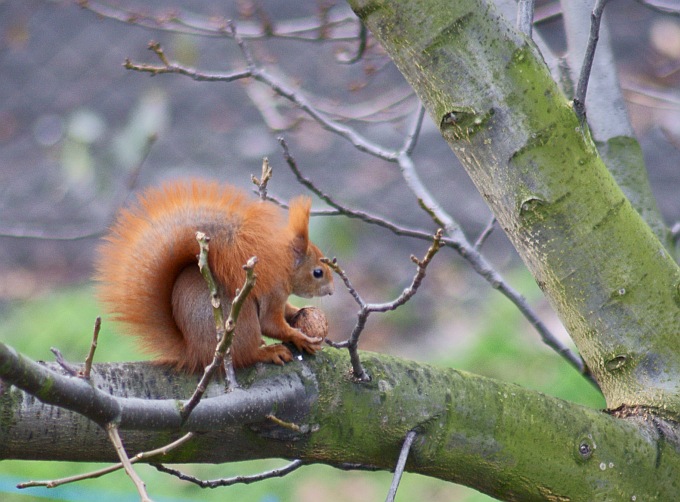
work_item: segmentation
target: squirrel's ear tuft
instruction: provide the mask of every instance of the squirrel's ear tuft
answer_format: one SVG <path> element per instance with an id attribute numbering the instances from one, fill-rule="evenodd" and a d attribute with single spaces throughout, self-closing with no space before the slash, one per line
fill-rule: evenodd
<path id="1" fill-rule="evenodd" d="M 288 226 L 293 235 L 293 246 L 296 254 L 302 255 L 306 255 L 309 242 L 308 232 L 309 220 L 311 208 L 311 198 L 304 196 L 300 196 L 291 200 L 289 210 L 289 219 Z"/>

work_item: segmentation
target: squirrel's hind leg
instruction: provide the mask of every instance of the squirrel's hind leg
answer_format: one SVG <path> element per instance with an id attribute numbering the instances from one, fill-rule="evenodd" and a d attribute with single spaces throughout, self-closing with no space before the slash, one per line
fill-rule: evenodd
<path id="1" fill-rule="evenodd" d="M 265 345 L 261 335 L 262 333 L 255 300 L 247 298 L 242 307 L 236 325 L 236 330 L 232 347 L 233 361 L 236 368 L 248 367 L 258 362 L 277 364 L 281 365 L 292 360 L 292 355 L 289 349 L 281 344 Z"/>

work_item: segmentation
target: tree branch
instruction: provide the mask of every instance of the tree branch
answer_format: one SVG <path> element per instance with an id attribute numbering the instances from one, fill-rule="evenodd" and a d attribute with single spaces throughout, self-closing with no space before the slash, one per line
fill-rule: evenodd
<path id="1" fill-rule="evenodd" d="M 585 107 L 586 95 L 592 66 L 599 37 L 600 24 L 605 7 L 609 0 L 596 0 L 591 16 L 590 32 L 581 70 L 577 85 L 576 92 L 573 100 L 575 112 L 582 124 L 585 122 Z"/>
<path id="2" fill-rule="evenodd" d="M 228 393 L 203 399 L 185 422 L 182 418 L 178 401 L 174 399 L 147 400 L 115 396 L 99 389 L 101 376 L 93 373 L 91 383 L 80 378 L 62 376 L 47 366 L 38 364 L 25 358 L 6 345 L 0 343 L 0 378 L 28 393 L 39 397 L 42 402 L 76 412 L 104 427 L 109 423 L 117 423 L 121 429 L 155 430 L 180 430 L 195 431 L 213 427 L 263 421 L 267 415 L 276 413 L 281 418 L 305 408 L 305 390 L 302 382 L 284 377 L 284 381 L 260 381 L 256 386 L 258 392 L 247 392 L 237 389 Z"/>
<path id="3" fill-rule="evenodd" d="M 630 403 L 656 408 L 667 407 L 680 417 L 680 357 L 677 342 L 677 285 L 680 281 L 680 269 L 618 187 L 589 138 L 581 134 L 578 118 L 555 84 L 539 53 L 485 0 L 462 0 L 432 14 L 437 2 L 420 2 L 417 12 L 410 8 L 407 0 L 394 0 L 388 9 L 378 9 L 372 0 L 351 1 L 353 8 L 380 41 L 416 91 L 431 116 L 439 120 L 441 132 L 480 190 L 572 337 L 612 409 Z M 478 33 L 485 34 L 485 46 L 494 51 L 478 51 Z"/>
<path id="4" fill-rule="evenodd" d="M 407 470 L 465 484 L 496 497 L 530 500 L 565 497 L 574 500 L 589 500 L 593 493 L 614 500 L 636 498 L 672 500 L 677 491 L 666 480 L 680 469 L 680 449 L 670 446 L 671 434 L 661 440 L 659 430 L 673 431 L 672 423 L 646 421 L 643 417 L 653 410 L 639 410 L 625 420 L 513 385 L 462 372 L 396 359 L 385 355 L 362 353 L 362 361 L 374 379 L 360 384 L 342 376 L 350 361 L 345 351 L 326 351 L 283 366 L 267 365 L 239 372 L 240 382 L 253 382 L 252 386 L 223 395 L 218 381 L 209 387 L 210 397 L 201 401 L 183 429 L 201 429 L 188 448 L 178 448 L 166 454 L 163 462 L 223 462 L 265 457 L 295 458 L 305 463 L 322 463 L 349 468 L 347 450 L 354 466 L 392 469 L 409 431 L 418 433 L 418 449 L 410 454 Z M 0 358 L 3 382 L 0 411 L 4 425 L 0 430 L 0 458 L 116 461 L 116 455 L 102 430 L 76 414 L 64 410 L 58 412 L 8 384 L 27 385 L 20 373 L 7 369 L 23 360 L 22 368 L 38 367 L 53 379 L 53 387 L 70 392 L 59 380 L 77 380 L 57 375 L 50 370 L 22 358 Z M 195 377 L 168 372 L 150 364 L 101 365 L 93 365 L 94 385 L 112 390 L 111 399 L 120 403 L 122 439 L 129 451 L 145 451 L 167 441 L 168 431 L 180 435 L 177 409 L 171 422 L 155 409 L 182 400 L 195 384 Z M 301 425 L 301 433 L 260 419 L 269 406 L 276 407 L 276 416 Z M 37 393 L 41 399 L 56 400 L 51 388 Z M 134 404 L 145 412 L 134 420 L 128 415 Z M 352 423 L 338 439 L 337 426 Z M 230 448 L 214 448 L 214 444 L 229 444 Z M 212 408 L 212 418 L 207 419 L 207 408 Z M 251 405 L 239 407 L 235 401 Z"/>

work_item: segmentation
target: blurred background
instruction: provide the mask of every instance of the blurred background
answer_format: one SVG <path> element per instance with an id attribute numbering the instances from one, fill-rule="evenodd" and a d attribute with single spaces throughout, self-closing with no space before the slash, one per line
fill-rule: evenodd
<path id="1" fill-rule="evenodd" d="M 286 165 L 276 137 L 283 136 L 303 173 L 339 202 L 406 226 L 434 232 L 435 227 L 404 183 L 398 166 L 360 152 L 345 140 L 325 130 L 268 88 L 248 80 L 225 83 L 199 82 L 177 75 L 150 76 L 123 68 L 124 61 L 157 64 L 157 58 L 146 48 L 151 40 L 159 42 L 170 59 L 206 72 L 229 72 L 243 69 L 246 63 L 236 44 L 228 38 L 160 30 L 176 18 L 184 24 L 233 19 L 258 28 L 317 19 L 321 13 L 343 21 L 336 31 L 350 38 L 334 41 L 265 38 L 246 41 L 256 61 L 330 117 L 348 125 L 387 150 L 399 148 L 413 123 L 418 100 L 377 44 L 370 39 L 362 58 L 356 62 L 358 25 L 343 2 L 315 1 L 118 0 L 103 4 L 141 20 L 155 20 L 156 30 L 100 16 L 70 1 L 0 0 L 0 339 L 34 359 L 51 360 L 50 346 L 58 347 L 69 361 L 85 359 L 95 317 L 102 313 L 94 298 L 90 280 L 95 247 L 119 207 L 129 201 L 137 190 L 170 178 L 200 176 L 249 187 L 251 174 L 259 175 L 263 155 L 268 157 L 275 171 L 269 192 L 282 199 L 304 192 Z M 394 313 L 371 316 L 360 348 L 467 370 L 513 382 L 592 407 L 603 407 L 602 399 L 566 363 L 539 342 L 538 336 L 512 305 L 447 249 L 438 254 L 417 297 Z M 610 4 L 607 21 L 631 120 L 643 148 L 654 193 L 670 227 L 680 216 L 680 153 L 680 18 L 631 0 Z M 408 285 L 415 271 L 408 256 L 423 256 L 429 244 L 340 217 L 314 217 L 311 236 L 328 256 L 336 256 L 365 300 L 390 301 Z M 391 481 L 390 473 L 346 473 L 322 466 L 303 468 L 285 478 L 207 492 L 140 468 L 155 501 L 176 501 L 233 497 L 256 501 L 381 500 Z M 473 242 L 491 220 L 489 210 L 427 117 L 413 157 L 422 180 Z M 0 499 L 12 501 L 49 500 L 137 500 L 134 490 L 123 474 L 49 490 L 16 491 L 14 484 L 28 479 L 53 478 L 92 469 L 84 464 L 3 461 L 0 465 Z M 566 340 L 566 335 L 500 229 L 492 232 L 482 251 L 512 287 L 520 291 L 554 332 Z M 407 473 L 398 499 L 477 501 L 492 500 L 465 488 Z M 356 304 L 340 286 L 335 295 L 317 302 L 329 316 L 332 340 L 346 339 L 355 322 Z M 126 361 L 146 358 L 104 318 L 97 360 Z M 539 30 L 558 53 L 565 51 L 558 1 L 538 1 Z M 218 466 L 193 466 L 185 468 L 203 479 L 253 473 L 284 464 L 282 460 Z"/>

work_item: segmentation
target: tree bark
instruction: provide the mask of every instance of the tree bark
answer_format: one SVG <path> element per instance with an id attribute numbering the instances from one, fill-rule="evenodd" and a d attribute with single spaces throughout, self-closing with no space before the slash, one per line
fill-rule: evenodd
<path id="1" fill-rule="evenodd" d="M 263 365 L 238 373 L 244 390 L 224 394 L 221 382 L 213 384 L 186 424 L 178 428 L 179 400 L 189 397 L 198 378 L 144 363 L 104 364 L 94 366 L 93 387 L 102 389 L 120 404 L 118 423 L 129 454 L 162 446 L 190 430 L 202 433 L 185 446 L 163 457 L 162 462 L 224 462 L 269 457 L 299 458 L 308 463 L 393 469 L 406 433 L 417 432 L 407 464 L 407 470 L 471 486 L 496 497 L 508 500 L 629 500 L 672 499 L 676 492 L 671 483 L 680 465 L 678 451 L 663 435 L 662 422 L 637 418 L 623 419 L 509 384 L 466 373 L 364 352 L 363 363 L 372 376 L 371 382 L 358 383 L 351 379 L 349 357 L 345 351 L 328 350 L 282 367 Z M 14 386 L 4 385 L 0 397 L 0 458 L 7 459 L 118 461 L 102 427 L 76 413 L 45 404 Z M 55 364 L 41 365 L 22 359 L 5 346 L 0 346 L 0 377 L 25 388 L 33 381 L 42 381 L 40 388 L 31 390 L 44 401 L 85 403 L 78 395 L 91 395 L 90 384 L 75 377 L 61 376 Z M 283 427 L 263 418 L 268 413 L 299 426 L 300 430 Z M 85 412 L 101 417 L 104 411 L 85 406 Z M 10 366 L 23 368 L 21 372 L 7 370 Z"/>
<path id="2" fill-rule="evenodd" d="M 676 419 L 680 417 L 680 348 L 677 343 L 680 327 L 680 268 L 622 191 L 603 162 L 586 126 L 582 127 L 571 106 L 553 80 L 536 47 L 495 11 L 493 2 L 483 0 L 439 1 L 392 1 L 350 0 L 351 7 L 379 40 L 412 85 L 504 229 L 567 328 L 612 409 L 639 406 Z"/>

